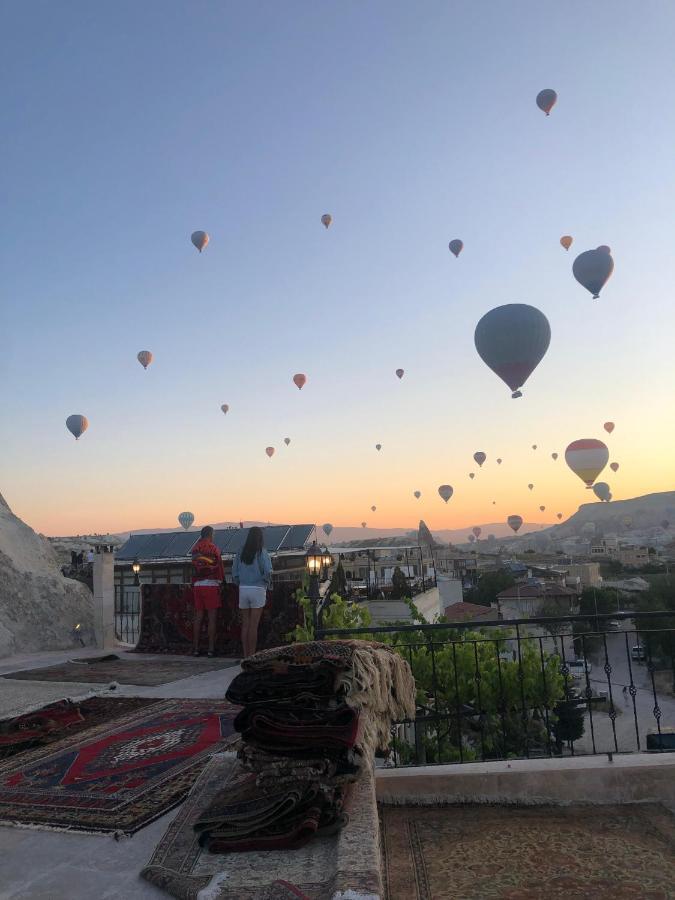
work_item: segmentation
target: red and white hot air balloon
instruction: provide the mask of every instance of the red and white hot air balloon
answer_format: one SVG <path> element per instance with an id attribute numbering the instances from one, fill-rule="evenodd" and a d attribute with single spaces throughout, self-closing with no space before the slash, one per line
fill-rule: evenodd
<path id="1" fill-rule="evenodd" d="M 607 464 L 609 457 L 609 450 L 603 442 L 595 439 L 581 439 L 570 443 L 565 452 L 565 459 L 568 466 L 585 484 L 587 488 L 591 489 L 597 477 Z"/>
<path id="2" fill-rule="evenodd" d="M 265 450 L 266 453 L 269 458 L 272 458 L 275 452 L 275 448 L 271 446 L 267 446 Z"/>
<path id="3" fill-rule="evenodd" d="M 307 381 L 307 376 L 302 373 L 296 373 L 293 377 L 293 382 L 300 391 L 303 388 Z"/>
<path id="4" fill-rule="evenodd" d="M 606 431 L 611 434 L 615 428 L 615 424 L 613 422 L 609 421 L 605 422 L 603 426 L 605 431 Z"/>

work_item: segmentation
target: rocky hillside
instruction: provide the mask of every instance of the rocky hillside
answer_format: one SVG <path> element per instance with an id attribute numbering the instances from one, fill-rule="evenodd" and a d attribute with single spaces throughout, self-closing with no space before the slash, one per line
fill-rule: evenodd
<path id="1" fill-rule="evenodd" d="M 630 499 L 605 503 L 597 501 L 581 505 L 576 513 L 563 523 L 547 530 L 551 537 L 556 538 L 583 533 L 584 526 L 595 525 L 594 534 L 598 535 L 614 533 L 621 534 L 632 531 L 645 531 L 651 529 L 661 528 L 663 523 L 668 522 L 671 529 L 675 526 L 675 491 L 650 494 Z"/>
<path id="2" fill-rule="evenodd" d="M 93 632 L 93 601 L 91 592 L 84 585 L 61 576 L 56 557 L 48 542 L 12 513 L 4 498 L 0 494 L 0 657 L 22 652 L 68 648 L 76 645 L 72 627 L 81 622 L 83 634 L 90 636 Z"/>

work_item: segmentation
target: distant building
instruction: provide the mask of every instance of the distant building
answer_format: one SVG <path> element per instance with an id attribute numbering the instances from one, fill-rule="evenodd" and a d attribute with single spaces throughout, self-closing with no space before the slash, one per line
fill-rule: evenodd
<path id="1" fill-rule="evenodd" d="M 447 623 L 458 622 L 475 621 L 479 623 L 481 619 L 486 620 L 496 619 L 494 611 L 491 607 L 487 607 L 472 603 L 460 601 L 456 603 L 451 604 L 445 608 L 443 617 Z"/>
<path id="2" fill-rule="evenodd" d="M 631 594 L 644 592 L 649 590 L 650 586 L 649 582 L 642 578 L 638 577 L 610 580 L 603 580 L 602 584 L 603 588 L 614 589 L 621 593 Z"/>
<path id="3" fill-rule="evenodd" d="M 631 545 L 622 545 L 619 549 L 618 556 L 619 562 L 626 567 L 636 568 L 640 568 L 646 565 L 650 562 L 648 548 Z"/>
<path id="4" fill-rule="evenodd" d="M 567 576 L 571 578 L 578 578 L 582 587 L 597 587 L 601 586 L 602 580 L 600 573 L 600 565 L 595 561 L 590 563 L 572 564 L 565 566 L 567 572 Z"/>
<path id="5" fill-rule="evenodd" d="M 543 608 L 550 603 L 558 606 L 560 615 L 572 615 L 578 613 L 578 595 L 576 591 L 562 584 L 542 582 L 537 583 L 517 584 L 497 594 L 497 606 L 499 611 L 504 618 L 526 618 L 540 615 Z"/>

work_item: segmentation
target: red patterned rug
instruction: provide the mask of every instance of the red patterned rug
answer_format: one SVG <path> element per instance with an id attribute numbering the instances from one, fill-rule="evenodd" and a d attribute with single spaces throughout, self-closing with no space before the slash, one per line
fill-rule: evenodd
<path id="1" fill-rule="evenodd" d="M 223 701 L 195 700 L 166 700 L 155 704 L 152 708 L 132 713 L 78 735 L 69 736 L 51 745 L 22 753 L 0 765 L 0 822 L 95 832 L 133 833 L 167 812 L 184 798 L 211 755 L 225 748 L 234 737 L 233 720 L 240 708 Z"/>

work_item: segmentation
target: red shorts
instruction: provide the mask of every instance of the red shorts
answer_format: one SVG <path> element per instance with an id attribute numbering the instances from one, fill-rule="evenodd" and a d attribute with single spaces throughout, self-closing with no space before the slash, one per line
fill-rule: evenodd
<path id="1" fill-rule="evenodd" d="M 212 610 L 221 608 L 221 592 L 219 586 L 194 586 L 193 590 L 194 606 L 197 611 Z"/>

